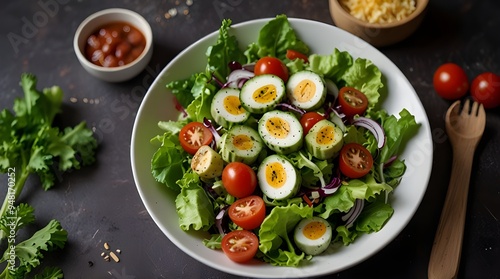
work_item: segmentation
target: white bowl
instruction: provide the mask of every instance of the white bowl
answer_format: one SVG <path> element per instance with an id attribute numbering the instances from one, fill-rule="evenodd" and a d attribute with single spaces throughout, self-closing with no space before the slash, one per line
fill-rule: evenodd
<path id="1" fill-rule="evenodd" d="M 157 148 L 150 143 L 150 139 L 163 132 L 158 128 L 157 123 L 164 120 L 177 120 L 179 114 L 172 100 L 173 96 L 165 87 L 168 82 L 189 77 L 192 73 L 204 71 L 206 63 L 206 48 L 216 42 L 218 31 L 206 36 L 183 51 L 163 69 L 146 94 L 136 116 L 131 138 L 131 164 L 137 189 L 146 208 L 154 221 L 166 236 L 180 249 L 197 260 L 213 268 L 229 273 L 245 277 L 264 278 L 306 278 L 337 272 L 349 268 L 375 254 L 393 240 L 403 229 L 414 215 L 425 193 L 432 168 L 432 140 L 429 123 L 423 107 L 414 89 L 399 69 L 385 56 L 372 46 L 347 32 L 331 25 L 307 20 L 290 18 L 289 21 L 301 40 L 309 45 L 313 53 L 326 54 L 332 53 L 335 47 L 347 51 L 355 57 L 367 58 L 377 65 L 386 79 L 385 85 L 389 92 L 387 97 L 383 102 L 383 107 L 391 114 L 399 113 L 403 107 L 411 112 L 421 126 L 418 132 L 408 143 L 401 157 L 407 164 L 407 171 L 401 183 L 390 197 L 390 202 L 394 209 L 394 214 L 380 232 L 360 236 L 353 244 L 346 246 L 334 246 L 324 254 L 314 257 L 310 263 L 295 268 L 274 266 L 256 260 L 246 264 L 238 264 L 230 260 L 220 251 L 206 248 L 201 241 L 208 235 L 197 232 L 185 232 L 180 229 L 174 201 L 176 196 L 167 187 L 156 182 L 151 173 L 151 158 Z M 243 49 L 251 42 L 256 41 L 259 29 L 271 19 L 260 19 L 235 25 L 230 32 L 237 37 Z"/>
<path id="2" fill-rule="evenodd" d="M 145 69 L 151 58 L 153 47 L 152 48 L 153 37 L 151 28 L 149 24 L 142 16 L 135 12 L 129 10 L 116 8 L 99 11 L 93 14 L 88 17 L 80 24 L 75 33 L 73 44 L 75 53 L 83 68 L 92 75 L 102 80 L 112 82 L 119 82 L 128 80 L 136 76 Z M 145 36 L 146 46 L 143 52 L 132 62 L 123 66 L 113 67 L 104 67 L 93 64 L 85 57 L 84 52 L 85 45 L 88 37 L 100 27 L 110 22 L 126 22 L 134 26 Z"/>

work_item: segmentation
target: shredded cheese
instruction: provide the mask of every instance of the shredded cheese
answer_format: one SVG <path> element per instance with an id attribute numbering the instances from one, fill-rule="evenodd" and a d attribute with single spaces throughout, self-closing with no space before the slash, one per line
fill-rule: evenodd
<path id="1" fill-rule="evenodd" d="M 415 0 L 339 0 L 341 5 L 353 16 L 361 20 L 371 23 L 388 23 L 401 20 L 409 16 L 416 8 Z"/>

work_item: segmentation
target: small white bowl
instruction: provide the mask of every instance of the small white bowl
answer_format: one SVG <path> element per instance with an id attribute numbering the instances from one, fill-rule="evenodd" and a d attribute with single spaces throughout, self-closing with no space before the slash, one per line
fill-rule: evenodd
<path id="1" fill-rule="evenodd" d="M 80 24 L 75 33 L 73 44 L 75 53 L 83 68 L 92 75 L 102 80 L 110 82 L 119 82 L 128 80 L 138 75 L 146 67 L 150 60 L 152 55 L 152 47 L 153 37 L 151 27 L 147 21 L 142 16 L 135 12 L 129 10 L 117 8 L 113 8 L 100 11 L 93 14 L 88 17 Z M 113 67 L 105 67 L 96 65 L 92 63 L 86 58 L 84 53 L 86 42 L 90 35 L 94 33 L 99 27 L 112 22 L 126 22 L 137 28 L 144 35 L 146 42 L 145 50 L 132 62 L 123 66 Z"/>

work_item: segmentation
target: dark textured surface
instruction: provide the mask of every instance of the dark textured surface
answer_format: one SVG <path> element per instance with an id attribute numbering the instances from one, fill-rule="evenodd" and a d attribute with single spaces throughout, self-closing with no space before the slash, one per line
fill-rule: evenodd
<path id="1" fill-rule="evenodd" d="M 60 85 L 65 93 L 63 114 L 57 118 L 58 125 L 67 126 L 85 120 L 95 131 L 100 144 L 97 164 L 60 177 L 55 188 L 47 192 L 41 191 L 36 179 L 30 179 L 20 199 L 35 206 L 39 226 L 54 218 L 60 220 L 69 233 L 69 243 L 63 250 L 46 257 L 46 262 L 62 267 L 67 278 L 236 278 L 203 265 L 182 252 L 165 237 L 149 216 L 137 193 L 131 171 L 129 155 L 131 131 L 136 112 L 147 89 L 161 69 L 178 53 L 201 37 L 218 29 L 222 18 L 231 18 L 234 23 L 284 13 L 291 17 L 306 18 L 332 24 L 327 0 L 261 1 L 194 1 L 187 16 L 180 13 L 168 21 L 164 16 L 169 9 L 176 6 L 175 1 L 48 0 L 32 1 L 1 1 L 0 10 L 0 108 L 11 108 L 14 98 L 23 95 L 18 84 L 21 73 L 27 71 L 37 75 L 40 87 Z M 432 74 L 441 63 L 453 61 L 464 66 L 470 78 L 484 71 L 500 72 L 500 1 L 472 1 L 432 0 L 421 28 L 407 40 L 396 45 L 379 49 L 402 70 L 417 91 L 430 120 L 435 151 L 433 170 L 427 193 L 413 219 L 397 238 L 377 254 L 356 266 L 327 278 L 426 278 L 429 255 L 448 183 L 451 163 L 451 148 L 444 131 L 444 114 L 450 103 L 438 97 L 432 88 Z M 80 22 L 91 13 L 109 7 L 122 7 L 137 11 L 150 22 L 154 33 L 154 54 L 147 70 L 129 82 L 114 84 L 102 82 L 88 75 L 79 64 L 73 52 L 73 34 Z M 500 167 L 500 113 L 497 109 L 488 111 L 486 130 L 476 154 L 471 180 L 467 216 L 459 278 L 500 278 Z M 104 241 L 122 250 L 120 263 L 104 262 L 100 255 Z M 0 174 L 0 188 L 5 192 L 7 177 Z M 22 38 L 18 43 L 12 43 L 12 33 Z M 183 8 L 185 1 L 178 0 L 179 6 Z"/>

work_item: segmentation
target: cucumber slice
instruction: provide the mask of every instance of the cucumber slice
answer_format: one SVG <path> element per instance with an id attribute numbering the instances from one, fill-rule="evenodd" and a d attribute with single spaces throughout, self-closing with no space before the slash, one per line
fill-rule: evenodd
<path id="1" fill-rule="evenodd" d="M 229 128 L 232 124 L 236 124 L 245 122 L 249 117 L 250 113 L 242 107 L 239 97 L 240 91 L 234 88 L 223 88 L 215 94 L 211 104 L 211 114 L 214 119 L 216 123 L 225 128 Z"/>
<path id="2" fill-rule="evenodd" d="M 254 76 L 246 82 L 241 89 L 240 98 L 242 106 L 248 111 L 252 113 L 262 114 L 275 108 L 277 104 L 281 102 L 285 96 L 285 86 L 283 80 L 277 76 L 268 74 Z"/>
<path id="3" fill-rule="evenodd" d="M 248 126 L 240 125 L 234 125 L 225 135 L 224 143 L 221 148 L 221 154 L 224 161 L 229 162 L 233 162 L 235 161 L 242 162 L 249 165 L 255 162 L 258 158 L 264 146 L 264 145 L 257 131 Z"/>
<path id="4" fill-rule="evenodd" d="M 303 70 L 305 71 L 300 71 L 290 76 L 286 86 L 287 96 L 288 100 L 294 105 L 309 112 L 322 106 L 326 99 L 327 90 L 323 78 L 319 75 L 311 71 Z"/>
<path id="5" fill-rule="evenodd" d="M 282 111 L 274 110 L 265 113 L 259 121 L 258 130 L 260 136 L 268 148 L 279 154 L 287 154 L 299 150 L 303 144 L 303 129 L 298 119 L 291 113 Z"/>
<path id="6" fill-rule="evenodd" d="M 315 157 L 322 160 L 329 159 L 335 157 L 341 149 L 343 144 L 343 134 L 341 129 L 332 122 L 326 119 L 321 120 L 314 125 L 305 137 L 305 145 L 307 150 Z"/>
<path id="7" fill-rule="evenodd" d="M 291 162 L 281 155 L 274 154 L 265 158 L 259 166 L 257 173 L 258 184 L 264 195 L 272 199 L 279 200 L 290 198 L 297 194 L 301 184 L 301 177 L 298 171 Z"/>

